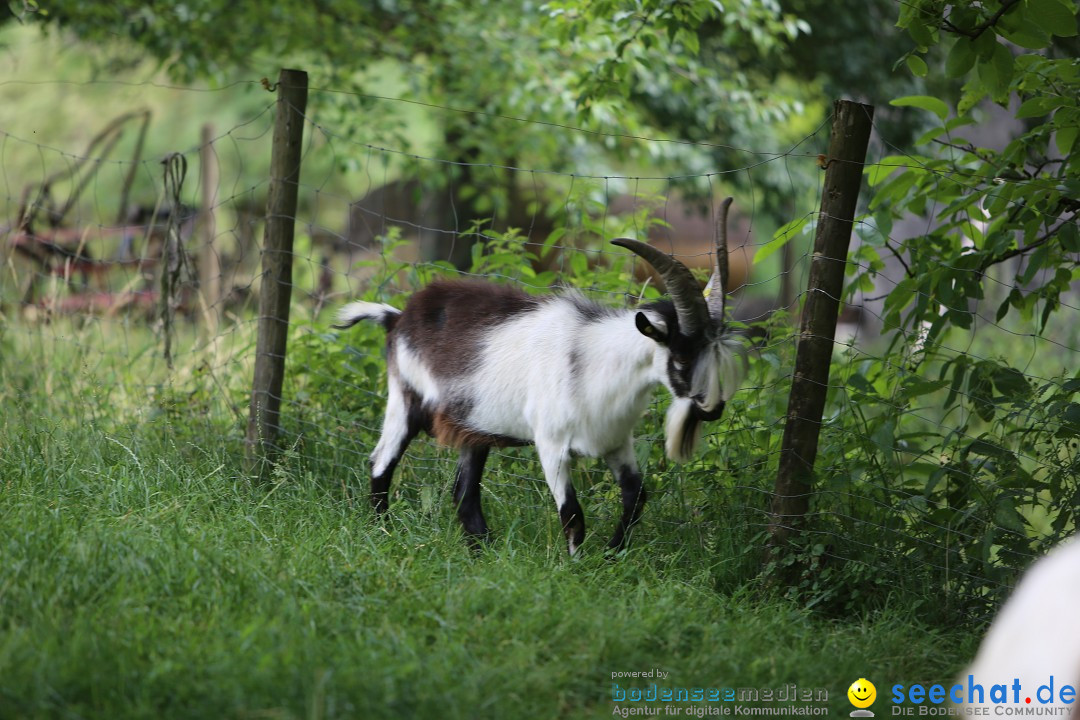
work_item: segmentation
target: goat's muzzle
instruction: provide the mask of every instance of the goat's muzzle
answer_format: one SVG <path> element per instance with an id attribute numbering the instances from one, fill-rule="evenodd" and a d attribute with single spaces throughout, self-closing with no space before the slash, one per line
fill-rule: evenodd
<path id="1" fill-rule="evenodd" d="M 719 419 L 723 414 L 726 405 L 725 401 L 721 400 L 711 409 L 707 410 L 701 407 L 698 403 L 698 397 L 693 398 L 692 411 L 694 417 L 699 420 L 708 422 Z"/>

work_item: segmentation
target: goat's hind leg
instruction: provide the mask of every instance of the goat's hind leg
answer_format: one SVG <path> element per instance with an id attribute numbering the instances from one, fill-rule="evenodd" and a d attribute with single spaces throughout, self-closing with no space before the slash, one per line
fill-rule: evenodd
<path id="1" fill-rule="evenodd" d="M 453 494 L 458 516 L 467 535 L 470 544 L 474 549 L 479 547 L 478 541 L 485 541 L 489 539 L 489 530 L 482 511 L 480 491 L 481 476 L 489 453 L 489 446 L 468 446 L 461 449 L 457 468 Z"/>
<path id="2" fill-rule="evenodd" d="M 395 377 L 391 375 L 388 381 L 388 393 L 382 431 L 379 441 L 371 456 L 371 502 L 377 514 L 383 514 L 388 508 L 389 490 L 393 474 L 401 458 L 409 444 L 422 429 L 422 419 L 414 396 L 406 394 Z"/>
<path id="3" fill-rule="evenodd" d="M 647 497 L 647 493 L 644 487 L 631 440 L 619 449 L 605 456 L 606 461 L 619 483 L 621 489 L 623 512 L 608 547 L 615 550 L 621 550 L 625 545 L 629 530 L 638 520 Z"/>

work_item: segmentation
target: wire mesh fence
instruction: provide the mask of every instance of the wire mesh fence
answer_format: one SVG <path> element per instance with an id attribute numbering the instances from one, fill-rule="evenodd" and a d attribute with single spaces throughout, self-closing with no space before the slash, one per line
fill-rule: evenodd
<path id="1" fill-rule="evenodd" d="M 565 159 L 549 167 L 483 163 L 396 147 L 347 127 L 319 101 L 305 113 L 291 292 L 291 314 L 278 439 L 282 460 L 358 501 L 358 522 L 366 521 L 368 457 L 378 437 L 385 390 L 382 328 L 331 329 L 332 313 L 346 301 L 363 298 L 401 306 L 413 290 L 440 276 L 473 276 L 541 293 L 572 287 L 606 304 L 623 306 L 658 295 L 657 279 L 608 241 L 621 235 L 646 239 L 694 268 L 709 268 L 717 197 L 736 195 L 730 308 L 747 337 L 748 374 L 721 421 L 709 424 L 698 459 L 680 466 L 664 459 L 662 392 L 637 427 L 638 455 L 651 496 L 637 536 L 650 547 L 702 546 L 715 555 L 717 584 L 734 584 L 760 571 L 797 340 L 794 328 L 803 303 L 821 192 L 820 157 L 828 144 L 828 122 L 782 152 L 747 151 L 745 164 L 689 174 L 627 174 L 590 161 L 580 168 Z M 856 223 L 810 507 L 792 562 L 804 569 L 795 582 L 815 602 L 849 608 L 905 588 L 924 599 L 924 609 L 982 617 L 1032 557 L 1073 530 L 1077 488 L 1077 297 L 1070 288 L 1043 328 L 1024 316 L 997 313 L 1019 274 L 1007 264 L 978 272 L 985 291 L 962 302 L 972 322 L 945 335 L 929 354 L 925 327 L 896 326 L 889 297 L 914 295 L 901 225 L 887 229 L 869 213 Z M 115 432 L 154 422 L 194 447 L 220 441 L 241 449 L 254 366 L 273 107 L 271 101 L 225 132 L 205 129 L 200 142 L 178 154 L 188 171 L 168 188 L 161 157 L 119 156 L 112 149 L 132 146 L 104 137 L 84 151 L 0 130 L 0 165 L 3 175 L 3 266 L 0 275 L 0 341 L 6 385 L 0 392 L 9 411 L 31 407 L 37 394 Z M 496 532 L 528 532 L 561 548 L 561 527 L 534 454 L 529 448 L 494 451 L 484 483 L 489 515 Z M 425 439 L 412 443 L 392 488 L 393 502 L 416 509 L 428 523 L 451 523 L 453 457 Z M 579 457 L 573 474 L 594 540 L 615 524 L 620 509 L 618 485 L 601 462 Z M 882 183 L 896 167 L 915 164 L 875 134 L 866 166 L 872 182 Z M 750 188 L 764 171 L 791 178 L 790 196 L 765 212 Z M 556 125 L 543 128 L 596 144 L 610 137 Z M 795 222 L 761 239 L 770 213 Z M 938 182 L 964 185 L 963 174 L 939 173 Z M 172 337 L 171 369 L 163 353 L 166 335 Z M 647 146 L 668 139 L 621 138 Z M 516 118 L 487 118 L 517 126 L 530 122 Z"/>

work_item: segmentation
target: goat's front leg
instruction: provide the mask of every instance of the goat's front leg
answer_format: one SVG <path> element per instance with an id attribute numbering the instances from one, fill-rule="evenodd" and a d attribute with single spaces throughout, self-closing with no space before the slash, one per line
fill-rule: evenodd
<path id="1" fill-rule="evenodd" d="M 618 550 L 625 546 L 627 534 L 632 525 L 638 520 L 647 497 L 647 493 L 643 486 L 641 473 L 638 468 L 632 437 L 619 449 L 605 455 L 605 460 L 618 481 L 621 489 L 623 512 L 608 547 Z"/>
<path id="2" fill-rule="evenodd" d="M 567 539 L 569 555 L 573 555 L 584 541 L 585 527 L 582 509 L 576 497 L 576 493 L 570 478 L 570 454 L 568 445 L 544 441 L 537 439 L 536 445 L 547 483 L 556 503 L 565 535 Z"/>

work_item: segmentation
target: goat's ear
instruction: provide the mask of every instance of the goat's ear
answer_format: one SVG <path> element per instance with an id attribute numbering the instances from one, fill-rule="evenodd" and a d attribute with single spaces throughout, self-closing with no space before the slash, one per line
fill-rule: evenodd
<path id="1" fill-rule="evenodd" d="M 659 343 L 666 344 L 668 338 L 667 327 L 664 321 L 657 318 L 652 320 L 643 312 L 637 312 L 635 318 L 635 323 L 637 328 L 642 334 Z"/>

